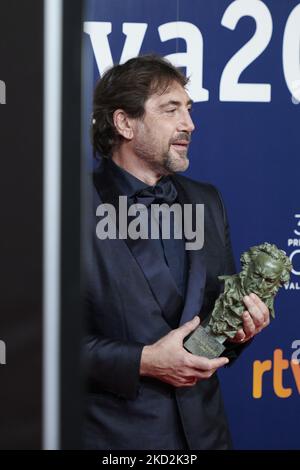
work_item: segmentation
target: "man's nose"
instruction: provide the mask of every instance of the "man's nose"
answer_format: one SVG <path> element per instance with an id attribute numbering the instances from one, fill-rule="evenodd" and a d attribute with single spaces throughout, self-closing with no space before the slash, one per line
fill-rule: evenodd
<path id="1" fill-rule="evenodd" d="M 181 120 L 179 124 L 179 131 L 185 131 L 190 133 L 194 131 L 195 127 L 193 121 L 189 112 L 187 110 L 183 115 Z"/>

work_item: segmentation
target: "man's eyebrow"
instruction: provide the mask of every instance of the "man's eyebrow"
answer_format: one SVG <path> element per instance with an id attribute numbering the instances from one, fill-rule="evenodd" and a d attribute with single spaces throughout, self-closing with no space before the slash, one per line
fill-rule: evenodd
<path id="1" fill-rule="evenodd" d="M 171 105 L 175 106 L 179 106 L 183 103 L 181 101 L 173 100 L 169 100 L 168 102 L 164 103 L 159 106 L 160 108 L 164 108 Z M 191 106 L 193 104 L 193 100 L 189 99 L 186 103 L 187 106 Z"/>

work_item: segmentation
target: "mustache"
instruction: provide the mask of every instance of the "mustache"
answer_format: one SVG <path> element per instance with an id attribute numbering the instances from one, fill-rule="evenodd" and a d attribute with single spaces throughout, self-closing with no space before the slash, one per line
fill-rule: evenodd
<path id="1" fill-rule="evenodd" d="M 185 142 L 190 143 L 191 141 L 191 135 L 187 133 L 183 132 L 178 134 L 177 134 L 175 138 L 170 141 L 171 144 L 173 144 L 177 142 L 178 141 L 187 141 Z"/>

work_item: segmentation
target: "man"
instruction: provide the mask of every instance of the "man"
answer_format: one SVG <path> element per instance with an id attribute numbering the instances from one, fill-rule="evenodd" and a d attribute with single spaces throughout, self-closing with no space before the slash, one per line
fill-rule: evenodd
<path id="1" fill-rule="evenodd" d="M 130 60 L 107 71 L 96 86 L 94 98 L 93 127 L 94 150 L 102 156 L 101 166 L 94 173 L 94 208 L 91 217 L 92 247 L 87 258 L 86 291 L 88 337 L 85 345 L 88 379 L 87 411 L 84 432 L 85 447 L 89 449 L 229 449 L 231 444 L 221 397 L 216 370 L 235 359 L 246 342 L 269 323 L 269 311 L 256 295 L 249 295 L 244 300 L 243 327 L 228 346 L 226 356 L 210 360 L 192 355 L 183 348 L 183 339 L 209 315 L 220 292 L 218 275 L 235 273 L 225 212 L 220 196 L 213 186 L 196 182 L 175 173 L 188 169 L 188 147 L 194 127 L 190 114 L 191 101 L 185 89 L 188 80 L 167 61 L 157 56 L 150 55 Z M 120 196 L 127 196 L 129 209 L 136 203 L 145 203 L 149 216 L 151 203 L 204 204 L 205 211 L 204 244 L 202 249 L 186 251 L 184 241 L 173 236 L 168 240 L 146 238 L 134 239 L 118 237 L 113 239 L 97 234 L 96 229 L 104 204 L 117 210 Z M 111 211 L 111 217 L 119 229 L 117 220 Z"/>

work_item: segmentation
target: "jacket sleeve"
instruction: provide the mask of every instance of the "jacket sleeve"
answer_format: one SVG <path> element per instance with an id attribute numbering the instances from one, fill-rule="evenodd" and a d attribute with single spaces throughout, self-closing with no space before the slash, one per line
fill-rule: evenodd
<path id="1" fill-rule="evenodd" d="M 84 328 L 85 332 L 81 349 L 82 353 L 82 368 L 88 390 L 95 393 L 104 392 L 112 393 L 119 397 L 130 399 L 135 398 L 138 392 L 140 381 L 140 375 L 139 375 L 141 355 L 144 344 L 118 337 L 117 322 L 111 329 L 111 335 L 105 327 L 104 320 L 101 314 L 102 310 L 107 311 L 110 307 L 110 303 L 105 296 L 105 285 L 100 283 L 95 268 L 95 258 L 91 250 L 85 250 L 83 297 L 84 321 Z M 102 291 L 101 297 L 103 302 L 96 298 L 100 291 Z"/>
<path id="2" fill-rule="evenodd" d="M 139 372 L 141 355 L 144 344 L 131 342 L 118 341 L 96 335 L 89 335 L 85 338 L 83 348 L 84 369 L 88 379 L 88 383 L 100 390 L 109 392 L 121 397 L 128 399 L 132 399 L 137 396 L 140 380 Z"/>
<path id="3" fill-rule="evenodd" d="M 97 224 L 96 212 L 98 205 L 102 202 L 91 178 L 84 216 L 84 232 L 82 257 L 82 285 L 84 318 L 83 325 L 85 333 L 82 341 L 81 354 L 82 369 L 87 390 L 93 393 L 108 392 L 120 397 L 131 399 L 135 398 L 138 392 L 140 384 L 140 377 L 139 373 L 141 356 L 144 344 L 119 337 L 117 323 L 113 323 L 111 330 L 106 328 L 104 316 L 102 317 L 101 313 L 109 311 L 110 303 L 106 298 L 106 289 L 105 284 L 99 277 L 99 266 L 101 269 L 101 258 L 97 259 L 97 254 L 95 228 Z"/>

